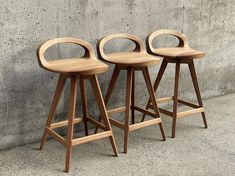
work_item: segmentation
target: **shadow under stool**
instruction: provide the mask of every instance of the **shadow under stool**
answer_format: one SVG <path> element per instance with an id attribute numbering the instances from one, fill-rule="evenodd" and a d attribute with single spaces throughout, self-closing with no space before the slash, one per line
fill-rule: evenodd
<path id="1" fill-rule="evenodd" d="M 111 109 L 107 111 L 109 116 L 116 114 L 116 113 L 125 112 L 125 121 L 126 122 L 122 123 L 110 117 L 109 118 L 111 124 L 123 130 L 124 132 L 124 153 L 127 153 L 128 145 L 129 132 L 152 125 L 158 124 L 164 141 L 165 140 L 165 136 L 163 127 L 153 88 L 152 85 L 148 69 L 148 66 L 159 64 L 160 60 L 153 56 L 148 54 L 144 48 L 144 42 L 137 37 L 129 34 L 114 34 L 105 37 L 101 39 L 98 43 L 97 48 L 99 57 L 103 60 L 109 63 L 115 64 L 115 66 L 111 80 L 108 87 L 104 101 L 106 106 L 107 106 L 109 100 L 120 72 L 122 70 L 127 71 L 127 76 L 126 95 L 125 106 L 119 108 Z M 144 78 L 150 97 L 153 106 L 154 112 L 149 111 L 135 105 L 135 71 L 142 71 Z M 125 52 L 116 52 L 107 54 L 104 52 L 104 48 L 105 44 L 111 40 L 120 38 L 127 39 L 135 43 L 135 48 L 133 51 Z M 145 113 L 155 118 L 144 122 L 136 123 L 135 122 L 134 110 L 144 113 Z M 132 120 L 132 124 L 130 124 L 130 116 Z M 129 115 L 131 111 L 131 116 Z M 95 132 L 97 132 L 97 128 Z"/>
<path id="2" fill-rule="evenodd" d="M 202 99 L 200 93 L 199 87 L 194 64 L 194 59 L 202 58 L 206 54 L 203 52 L 194 50 L 189 47 L 188 41 L 185 35 L 179 32 L 171 30 L 158 30 L 148 35 L 146 40 L 147 48 L 148 52 L 154 55 L 164 57 L 158 74 L 156 80 L 154 84 L 154 91 L 156 92 L 163 75 L 168 63 L 172 63 L 175 64 L 175 79 L 174 92 L 174 96 L 157 99 L 157 102 L 160 103 L 173 101 L 173 112 L 160 108 L 159 107 L 160 112 L 164 114 L 173 118 L 172 127 L 172 137 L 175 138 L 176 128 L 176 120 L 184 117 L 190 115 L 201 113 L 205 127 L 207 129 L 207 123 L 203 106 Z M 189 68 L 193 84 L 196 94 L 198 102 L 198 105 L 182 99 L 178 98 L 178 91 L 180 71 L 180 64 L 187 64 Z M 160 35 L 171 35 L 177 37 L 179 41 L 178 47 L 170 48 L 154 48 L 152 44 L 154 39 Z M 181 112 L 177 112 L 177 107 L 178 103 L 183 104 L 194 109 Z M 150 98 L 149 98 L 146 109 L 153 109 L 152 103 Z M 144 121 L 146 113 L 142 116 L 142 121 Z"/>
<path id="3" fill-rule="evenodd" d="M 49 135 L 66 147 L 66 154 L 65 171 L 69 173 L 71 162 L 71 157 L 72 147 L 78 145 L 88 142 L 104 138 L 109 137 L 113 150 L 115 155 L 118 156 L 118 153 L 115 142 L 110 124 L 105 106 L 98 81 L 96 74 L 102 73 L 108 71 L 108 66 L 97 59 L 94 53 L 92 46 L 87 42 L 83 40 L 74 38 L 56 38 L 48 41 L 42 44 L 38 49 L 37 53 L 40 66 L 45 69 L 60 74 L 54 95 L 47 121 L 43 136 L 41 141 L 40 150 L 42 150 L 44 144 L 48 136 Z M 44 55 L 47 49 L 53 45 L 61 43 L 67 43 L 79 45 L 85 50 L 85 54 L 80 58 L 70 58 L 50 61 L 46 61 Z M 67 79 L 71 79 L 70 86 L 69 108 L 68 113 L 68 120 L 63 121 L 55 123 L 52 123 L 58 103 L 62 93 L 65 83 Z M 91 86 L 94 92 L 97 103 L 104 123 L 99 122 L 88 115 L 85 80 L 90 80 Z M 77 85 L 78 80 L 80 81 L 81 97 L 82 104 L 83 108 L 83 118 L 76 117 L 75 111 L 76 107 Z M 83 121 L 85 130 L 85 135 L 86 136 L 74 139 L 73 136 L 74 129 L 74 125 Z M 98 127 L 104 130 L 102 133 L 88 135 L 87 121 Z M 54 131 L 56 129 L 61 127 L 67 127 L 67 137 L 66 139 Z"/>

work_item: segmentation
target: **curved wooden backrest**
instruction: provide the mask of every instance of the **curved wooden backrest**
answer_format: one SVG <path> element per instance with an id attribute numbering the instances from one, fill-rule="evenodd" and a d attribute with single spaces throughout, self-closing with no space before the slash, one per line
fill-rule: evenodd
<path id="1" fill-rule="evenodd" d="M 135 50 L 134 48 L 133 52 L 145 52 L 144 46 L 144 42 L 139 38 L 136 36 L 130 34 L 124 33 L 120 33 L 118 34 L 114 34 L 106 36 L 100 39 L 97 45 L 97 50 L 98 54 L 101 58 L 105 60 L 109 60 L 109 55 L 104 53 L 104 48 L 105 44 L 111 40 L 119 38 L 122 38 L 130 40 L 135 43 Z"/>
<path id="2" fill-rule="evenodd" d="M 153 40 L 158 36 L 163 35 L 171 35 L 177 37 L 179 41 L 178 47 L 182 47 L 189 48 L 188 40 L 187 40 L 186 36 L 182 33 L 172 30 L 159 30 L 155 31 L 149 34 L 146 39 L 147 50 L 153 52 L 154 50 L 153 44 Z"/>
<path id="3" fill-rule="evenodd" d="M 40 45 L 37 50 L 37 54 L 39 65 L 46 68 L 49 64 L 46 60 L 44 55 L 48 48 L 52 46 L 53 45 L 63 43 L 70 43 L 78 45 L 82 47 L 85 51 L 83 58 L 92 58 L 92 59 L 96 58 L 95 55 L 93 48 L 91 44 L 83 40 L 75 38 L 55 38 L 57 39 L 52 39 L 45 42 Z"/>

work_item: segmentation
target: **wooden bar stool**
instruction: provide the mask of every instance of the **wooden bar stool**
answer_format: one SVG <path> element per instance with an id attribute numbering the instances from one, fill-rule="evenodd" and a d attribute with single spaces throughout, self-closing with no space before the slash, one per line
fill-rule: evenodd
<path id="1" fill-rule="evenodd" d="M 165 140 L 164 130 L 160 116 L 159 110 L 157 105 L 155 96 L 147 66 L 158 64 L 160 60 L 148 54 L 144 48 L 144 44 L 142 40 L 135 36 L 128 34 L 115 34 L 104 37 L 100 40 L 97 45 L 98 53 L 99 57 L 105 61 L 110 63 L 115 64 L 115 66 L 111 80 L 104 101 L 106 106 L 107 105 L 116 82 L 119 74 L 122 69 L 127 71 L 126 102 L 126 106 L 114 109 L 108 110 L 108 115 L 110 116 L 117 113 L 121 112 L 125 112 L 125 122 L 124 124 L 114 119 L 110 118 L 110 123 L 119 128 L 124 130 L 124 153 L 127 153 L 129 132 L 155 124 L 159 124 L 163 140 Z M 134 102 L 135 90 L 135 71 L 142 71 L 148 91 L 150 95 L 151 100 L 153 103 L 154 113 L 134 105 L 136 104 Z M 117 52 L 108 54 L 104 53 L 104 48 L 105 44 L 109 41 L 118 38 L 122 38 L 130 40 L 134 42 L 136 46 L 134 50 L 129 52 Z M 155 118 L 148 121 L 135 124 L 135 120 L 134 113 L 135 110 L 145 113 Z M 130 114 L 131 110 L 132 125 L 129 124 Z"/>
<path id="2" fill-rule="evenodd" d="M 48 135 L 52 136 L 54 138 L 59 142 L 65 146 L 67 151 L 66 156 L 65 171 L 69 172 L 70 167 L 71 153 L 73 146 L 100 139 L 104 138 L 109 137 L 115 156 L 118 156 L 118 153 L 107 113 L 96 74 L 104 72 L 108 70 L 108 66 L 97 59 L 94 53 L 92 46 L 86 41 L 74 38 L 56 38 L 48 41 L 44 43 L 39 47 L 37 52 L 39 64 L 41 67 L 47 70 L 58 73 L 60 74 L 56 89 L 54 94 L 54 98 L 52 103 L 47 122 L 41 142 L 40 149 L 41 151 L 46 140 Z M 44 55 L 47 49 L 53 45 L 60 43 L 70 43 L 74 44 L 79 45 L 84 48 L 85 52 L 84 56 L 80 58 L 72 58 L 49 61 L 46 61 Z M 68 115 L 68 120 L 62 121 L 63 122 L 52 123 L 58 103 L 64 87 L 67 78 L 71 79 L 70 88 L 70 95 Z M 85 90 L 85 79 L 90 80 L 95 96 L 104 124 L 101 123 L 88 116 L 87 102 Z M 80 81 L 81 95 L 83 110 L 83 118 L 76 117 L 75 111 L 76 107 L 77 88 L 77 84 L 78 78 Z M 82 121 L 84 122 L 85 132 L 85 137 L 74 139 L 73 134 L 74 125 Z M 88 135 L 87 122 L 91 122 L 94 125 L 104 130 L 105 131 L 97 134 Z M 53 130 L 61 127 L 67 127 L 67 140 Z"/>
<path id="3" fill-rule="evenodd" d="M 194 50 L 189 47 L 188 41 L 185 35 L 176 31 L 170 30 L 159 30 L 149 34 L 146 40 L 147 48 L 148 52 L 154 55 L 164 57 L 158 74 L 156 80 L 154 84 L 154 91 L 156 91 L 158 87 L 168 63 L 175 63 L 175 79 L 174 92 L 174 96 L 158 99 L 157 102 L 161 103 L 166 102 L 173 101 L 173 112 L 160 108 L 160 112 L 173 118 L 172 129 L 172 137 L 175 138 L 176 123 L 176 119 L 179 119 L 189 115 L 192 115 L 197 113 L 201 113 L 204 123 L 206 129 L 207 127 L 207 123 L 201 97 L 198 83 L 193 59 L 197 59 L 201 58 L 206 54 L 203 52 Z M 178 98 L 178 89 L 179 81 L 180 65 L 182 64 L 188 64 L 194 87 L 199 105 Z M 160 35 L 166 35 L 166 34 L 174 36 L 178 38 L 179 42 L 178 47 L 170 48 L 154 48 L 152 44 L 155 38 Z M 177 104 L 181 103 L 194 109 L 186 111 L 181 112 L 177 112 Z M 153 108 L 150 98 L 147 104 L 146 109 Z M 146 114 L 144 114 L 142 120 L 143 122 Z"/>

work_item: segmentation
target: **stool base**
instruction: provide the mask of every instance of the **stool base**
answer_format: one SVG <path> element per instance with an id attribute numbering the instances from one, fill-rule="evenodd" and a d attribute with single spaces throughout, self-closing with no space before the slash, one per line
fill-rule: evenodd
<path id="1" fill-rule="evenodd" d="M 104 103 L 96 75 L 83 76 L 71 75 L 65 75 L 61 74 L 58 81 L 50 111 L 48 118 L 46 127 L 44 131 L 44 134 L 41 141 L 40 149 L 41 151 L 49 134 L 51 136 L 66 147 L 66 154 L 65 171 L 69 173 L 71 162 L 71 157 L 72 147 L 78 145 L 92 141 L 104 138 L 109 137 L 115 156 L 118 156 L 118 153 L 113 135 L 110 123 L 108 119 L 107 112 Z M 71 78 L 70 94 L 69 109 L 68 116 L 68 120 L 62 121 L 63 122 L 52 123 L 58 103 L 64 87 L 67 77 Z M 85 91 L 85 83 L 84 79 L 89 79 L 91 83 L 100 112 L 104 123 L 99 122 L 92 118 L 88 116 L 87 101 Z M 77 79 L 80 79 L 81 97 L 83 108 L 83 117 L 75 117 L 76 102 L 77 92 Z M 74 125 L 79 123 L 84 122 L 85 135 L 87 136 L 81 138 L 73 139 L 73 133 Z M 105 131 L 97 134 L 88 135 L 88 133 L 87 122 L 89 122 Z M 67 137 L 66 139 L 53 130 L 62 127 L 67 127 Z"/>
<path id="2" fill-rule="evenodd" d="M 153 88 L 151 82 L 150 76 L 147 67 L 140 67 L 122 66 L 116 65 L 109 85 L 104 101 L 105 101 L 105 103 L 106 107 L 110 98 L 119 74 L 121 69 L 122 70 L 126 70 L 127 72 L 126 98 L 125 107 L 116 108 L 116 109 L 107 110 L 109 117 L 114 114 L 122 112 L 125 112 L 125 122 L 123 123 L 111 118 L 109 118 L 111 124 L 123 130 L 124 132 L 124 153 L 127 153 L 129 136 L 129 132 L 146 127 L 152 125 L 158 124 L 164 141 L 165 139 L 165 135 L 164 130 L 160 116 L 159 110 L 156 101 Z M 151 100 L 153 104 L 154 113 L 145 109 L 135 106 L 135 71 L 138 71 L 142 71 L 147 88 L 150 95 Z M 154 117 L 154 119 L 143 122 L 137 123 L 135 125 L 135 118 L 134 113 L 135 111 L 144 112 L 149 115 L 153 117 Z M 96 128 L 95 133 L 97 132 L 98 128 Z M 99 118 L 99 121 L 101 121 L 101 118 Z M 130 117 L 131 119 L 131 125 L 130 122 Z"/>
<path id="3" fill-rule="evenodd" d="M 160 103 L 166 102 L 173 101 L 173 112 L 160 108 L 159 107 L 160 112 L 173 118 L 172 129 L 172 135 L 173 139 L 175 137 L 176 125 L 176 120 L 183 117 L 199 113 L 201 113 L 205 127 L 206 129 L 207 127 L 207 123 L 203 106 L 202 99 L 200 93 L 199 87 L 196 74 L 195 69 L 194 63 L 192 59 L 184 60 L 186 59 L 181 59 L 175 60 L 164 58 L 162 63 L 158 74 L 154 85 L 154 91 L 156 92 L 164 73 L 168 63 L 176 63 L 175 74 L 175 75 L 174 96 L 170 97 L 160 98 L 162 99 L 157 99 L 157 102 Z M 183 100 L 178 98 L 178 90 L 179 82 L 180 64 L 188 64 L 188 65 L 193 83 L 199 105 Z M 193 108 L 192 110 L 185 111 L 181 112 L 177 112 L 177 107 L 178 103 L 180 103 Z M 153 108 L 152 105 L 150 98 L 146 106 L 146 109 Z M 144 121 L 146 114 L 147 113 L 143 113 L 142 121 Z"/>

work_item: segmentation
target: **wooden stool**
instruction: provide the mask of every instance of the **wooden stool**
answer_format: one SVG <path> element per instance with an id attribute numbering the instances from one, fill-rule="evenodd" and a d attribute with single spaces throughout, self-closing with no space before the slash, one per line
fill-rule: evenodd
<path id="1" fill-rule="evenodd" d="M 172 137 L 175 137 L 176 124 L 176 120 L 186 116 L 198 113 L 201 113 L 204 121 L 205 128 L 207 128 L 207 123 L 201 97 L 194 64 L 193 59 L 201 58 L 206 54 L 203 52 L 197 51 L 190 48 L 186 37 L 184 34 L 171 30 L 159 30 L 149 34 L 146 41 L 147 47 L 148 52 L 154 55 L 164 57 L 158 74 L 154 86 L 154 91 L 156 91 L 158 87 L 163 75 L 168 63 L 176 63 L 175 72 L 175 79 L 174 92 L 174 96 L 160 99 L 157 100 L 158 103 L 173 101 L 173 112 L 160 108 L 160 112 L 173 118 L 172 129 Z M 197 98 L 199 105 L 194 104 L 190 102 L 178 98 L 179 72 L 180 74 L 180 64 L 188 64 L 192 79 Z M 178 47 L 170 48 L 154 48 L 152 43 L 156 36 L 167 34 L 177 37 L 179 41 Z M 195 109 L 181 112 L 177 112 L 177 104 L 180 103 Z M 153 108 L 150 98 L 147 104 L 146 109 Z M 142 122 L 144 119 L 146 114 L 143 114 Z"/>
<path id="2" fill-rule="evenodd" d="M 59 38 L 51 40 L 44 43 L 39 47 L 37 52 L 38 56 L 39 65 L 43 68 L 50 71 L 55 72 L 60 74 L 56 89 L 54 94 L 54 98 L 52 103 L 44 133 L 41 142 L 40 149 L 41 151 L 46 140 L 48 135 L 52 136 L 54 138 L 59 142 L 65 146 L 67 151 L 66 156 L 65 171 L 69 173 L 71 156 L 72 146 L 79 145 L 87 142 L 109 137 L 115 156 L 118 156 L 118 154 L 115 142 L 105 106 L 96 74 L 104 72 L 108 70 L 108 66 L 98 60 L 95 56 L 94 51 L 91 45 L 87 42 L 79 39 L 73 38 Z M 60 43 L 70 43 L 74 44 L 79 45 L 84 48 L 85 52 L 84 56 L 80 58 L 72 58 L 50 61 L 46 61 L 44 55 L 47 49 L 53 45 Z M 70 95 L 68 116 L 68 120 L 62 121 L 63 122 L 52 123 L 58 103 L 64 87 L 67 78 L 71 79 L 70 90 Z M 91 83 L 95 96 L 104 124 L 101 123 L 88 116 L 87 102 L 85 90 L 85 79 L 89 79 Z M 77 91 L 77 82 L 78 78 L 80 81 L 81 95 L 83 110 L 83 118 L 77 118 L 75 114 Z M 84 122 L 85 132 L 86 136 L 81 138 L 73 139 L 73 133 L 74 125 L 82 121 Z M 89 122 L 105 131 L 97 134 L 88 135 L 88 131 L 87 122 Z M 53 130 L 60 127 L 65 127 L 68 126 L 67 133 L 67 140 Z"/>
<path id="3" fill-rule="evenodd" d="M 148 54 L 145 50 L 143 41 L 135 36 L 128 34 L 116 34 L 110 35 L 105 37 L 100 40 L 97 46 L 98 52 L 99 57 L 105 61 L 115 64 L 115 66 L 111 80 L 104 101 L 106 106 L 107 105 L 116 82 L 121 69 L 122 70 L 127 70 L 126 103 L 125 107 L 115 108 L 117 109 L 112 109 L 107 111 L 109 116 L 121 112 L 125 112 L 125 122 L 124 124 L 114 119 L 110 118 L 110 123 L 119 128 L 124 130 L 124 153 L 127 153 L 129 132 L 135 130 L 155 124 L 159 124 L 159 125 L 163 139 L 164 141 L 165 139 L 164 131 L 159 111 L 151 82 L 150 77 L 147 66 L 152 65 L 158 64 L 160 60 Z M 135 81 L 135 71 L 142 71 L 149 94 L 151 99 L 153 103 L 154 113 L 151 112 L 137 106 L 135 106 L 135 85 L 134 87 Z M 104 45 L 109 41 L 113 39 L 118 39 L 116 38 L 121 38 L 128 39 L 134 42 L 136 46 L 134 50 L 129 52 L 118 52 L 107 54 L 104 53 Z M 135 120 L 134 113 L 135 110 L 145 113 L 155 118 L 145 122 L 135 124 Z M 130 114 L 131 110 L 132 125 L 129 124 Z"/>

